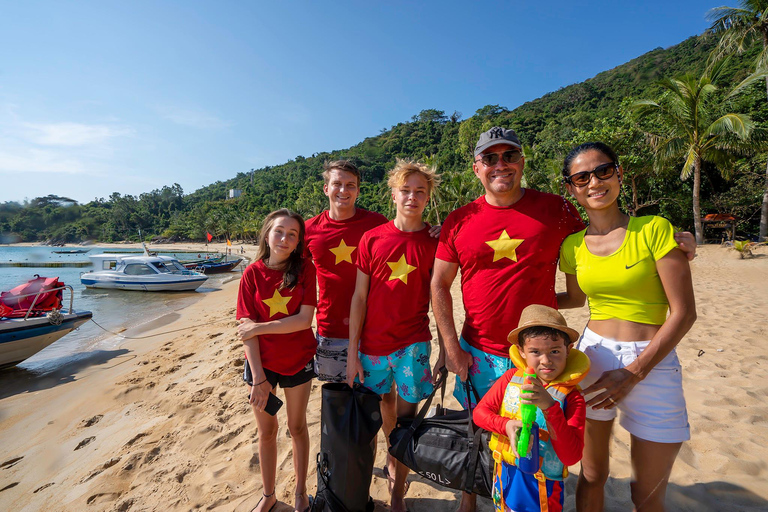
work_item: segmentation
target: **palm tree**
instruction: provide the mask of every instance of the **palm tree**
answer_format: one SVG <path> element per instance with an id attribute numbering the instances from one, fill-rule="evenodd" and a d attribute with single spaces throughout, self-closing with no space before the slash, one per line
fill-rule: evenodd
<path id="1" fill-rule="evenodd" d="M 749 115 L 728 113 L 716 118 L 712 108 L 712 96 L 717 88 L 713 83 L 723 66 L 717 65 L 698 79 L 690 74 L 678 79 L 664 79 L 660 83 L 665 92 L 660 102 L 645 100 L 636 101 L 633 107 L 641 116 L 657 120 L 662 126 L 662 133 L 650 134 L 658 164 L 685 157 L 680 179 L 686 180 L 693 174 L 693 208 L 695 235 L 698 244 L 704 244 L 700 206 L 701 169 L 704 161 L 716 164 L 723 174 L 727 174 L 727 164 L 735 157 L 742 156 L 754 148 L 749 139 L 754 125 Z"/>
<path id="2" fill-rule="evenodd" d="M 766 81 L 766 93 L 768 97 L 768 49 L 768 0 L 740 0 L 738 8 L 722 6 L 710 10 L 707 17 L 712 24 L 708 32 L 721 36 L 720 40 L 714 55 L 715 59 L 727 53 L 736 52 L 740 53 L 761 41 L 763 48 L 755 61 L 755 74 L 744 82 L 764 77 Z M 759 233 L 759 240 L 764 241 L 768 235 L 768 166 L 767 164 L 764 192 L 762 203 Z"/>

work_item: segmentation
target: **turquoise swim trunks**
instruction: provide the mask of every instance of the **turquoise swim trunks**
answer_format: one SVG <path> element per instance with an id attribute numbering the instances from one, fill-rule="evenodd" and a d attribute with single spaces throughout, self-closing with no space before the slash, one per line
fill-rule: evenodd
<path id="1" fill-rule="evenodd" d="M 430 342 L 417 342 L 386 356 L 371 356 L 361 353 L 359 355 L 364 372 L 364 386 L 381 395 L 389 392 L 392 386 L 393 380 L 396 384 L 398 395 L 410 403 L 416 403 L 428 397 L 433 390 L 432 377 L 430 366 L 430 357 L 431 349 Z"/>
<path id="2" fill-rule="evenodd" d="M 467 343 L 463 337 L 460 337 L 460 347 L 471 354 L 473 358 L 473 363 L 469 370 L 469 376 L 471 384 L 477 391 L 480 398 L 484 396 L 504 373 L 513 366 L 511 359 L 488 353 L 473 347 Z M 453 395 L 465 409 L 469 407 L 464 384 L 457 375 Z M 472 400 L 472 407 L 477 406 L 473 395 Z"/>

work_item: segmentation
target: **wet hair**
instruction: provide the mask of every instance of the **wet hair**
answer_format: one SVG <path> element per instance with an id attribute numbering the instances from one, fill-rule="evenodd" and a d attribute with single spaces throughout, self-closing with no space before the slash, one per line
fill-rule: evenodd
<path id="1" fill-rule="evenodd" d="M 323 170 L 322 174 L 325 185 L 329 184 L 331 171 L 335 169 L 353 174 L 357 179 L 357 184 L 359 187 L 361 180 L 361 172 L 353 162 L 349 160 L 343 159 L 342 160 L 326 161 L 323 165 Z"/>
<path id="2" fill-rule="evenodd" d="M 524 346 L 526 340 L 533 337 L 544 336 L 553 340 L 562 339 L 567 347 L 570 343 L 570 339 L 568 335 L 562 331 L 554 328 L 543 326 L 531 326 L 519 332 L 518 337 L 518 343 L 521 348 Z"/>
<path id="3" fill-rule="evenodd" d="M 436 169 L 428 166 L 422 163 L 410 160 L 398 159 L 396 165 L 388 174 L 388 178 L 387 185 L 392 189 L 399 187 L 413 174 L 418 174 L 425 178 L 427 185 L 427 192 L 429 196 L 440 183 L 440 176 L 436 173 Z"/>
<path id="4" fill-rule="evenodd" d="M 270 255 L 270 250 L 267 239 L 271 230 L 277 219 L 285 217 L 295 219 L 299 225 L 299 240 L 297 246 L 289 256 L 283 267 L 283 283 L 281 288 L 293 288 L 297 283 L 303 268 L 305 244 L 305 226 L 303 218 L 298 214 L 288 209 L 280 209 L 270 213 L 264 218 L 258 241 L 257 260 L 266 261 Z"/>
<path id="5" fill-rule="evenodd" d="M 598 151 L 608 158 L 617 165 L 619 164 L 618 157 L 613 149 L 603 142 L 586 142 L 572 149 L 567 155 L 564 160 L 562 171 L 563 176 L 565 177 L 569 176 L 573 160 L 583 153 L 593 150 Z"/>

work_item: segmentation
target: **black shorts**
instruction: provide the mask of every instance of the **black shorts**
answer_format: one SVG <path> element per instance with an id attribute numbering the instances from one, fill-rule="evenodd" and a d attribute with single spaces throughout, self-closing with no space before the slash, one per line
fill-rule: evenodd
<path id="1" fill-rule="evenodd" d="M 281 388 L 292 388 L 303 384 L 315 377 L 314 366 L 314 359 L 311 359 L 303 368 L 293 375 L 286 376 L 264 368 L 265 377 L 271 385 L 273 389 L 279 384 Z M 246 359 L 244 369 L 243 380 L 249 385 L 253 386 L 253 379 L 251 370 L 248 362 Z"/>

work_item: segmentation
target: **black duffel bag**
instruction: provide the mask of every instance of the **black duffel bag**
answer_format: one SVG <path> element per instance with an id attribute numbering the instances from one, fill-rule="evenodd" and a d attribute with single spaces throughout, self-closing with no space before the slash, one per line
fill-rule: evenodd
<path id="1" fill-rule="evenodd" d="M 397 424 L 390 435 L 390 454 L 409 468 L 423 477 L 447 488 L 473 493 L 490 498 L 492 489 L 493 461 L 488 445 L 490 433 L 483 429 L 476 427 L 471 420 L 471 410 L 454 411 L 438 406 L 436 415 L 429 418 L 425 417 L 438 390 L 441 392 L 441 403 L 444 399 L 446 382 L 448 373 L 444 366 L 440 371 L 440 379 L 431 395 L 426 400 L 415 418 L 398 418 Z M 477 403 L 479 400 L 478 394 L 468 379 L 465 383 L 468 397 L 474 395 Z"/>
<path id="2" fill-rule="evenodd" d="M 380 406 L 381 397 L 374 392 L 355 383 L 354 389 L 343 383 L 327 383 L 322 386 L 321 425 L 320 451 L 317 457 L 317 492 L 311 508 L 313 512 L 369 512 L 373 510 L 374 505 L 369 493 L 376 450 L 376 436 L 382 425 Z"/>

